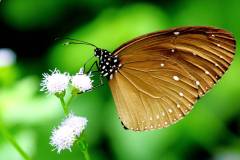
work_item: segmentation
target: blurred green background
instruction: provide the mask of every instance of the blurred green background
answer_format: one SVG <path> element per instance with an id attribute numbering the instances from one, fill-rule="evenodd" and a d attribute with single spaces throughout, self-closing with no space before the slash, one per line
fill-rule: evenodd
<path id="1" fill-rule="evenodd" d="M 63 71 L 68 71 L 75 74 L 82 65 L 93 53 L 93 48 L 77 45 L 64 46 L 62 42 L 55 41 L 54 38 L 66 36 L 91 42 L 102 48 L 112 51 L 122 43 L 132 38 L 142 34 L 178 26 L 197 25 L 208 25 L 226 29 L 233 33 L 238 42 L 240 38 L 240 14 L 239 10 L 240 0 L 182 0 L 162 1 L 152 0 L 148 1 L 96 0 L 53 0 L 49 1 L 39 0 L 2 0 L 0 4 L 0 49 L 7 48 L 12 50 L 9 63 L 0 66 L 0 119 L 7 127 L 27 153 L 35 160 L 70 160 L 83 159 L 81 152 L 76 146 L 71 152 L 67 151 L 57 154 L 49 144 L 49 139 L 52 129 L 57 126 L 64 116 L 58 100 L 52 96 L 48 96 L 40 92 L 40 86 L 41 74 L 56 67 Z M 239 46 L 238 44 L 235 58 L 228 71 L 216 86 L 196 104 L 192 112 L 185 118 L 178 123 L 165 129 L 145 132 L 135 132 L 124 130 L 121 125 L 116 112 L 114 102 L 107 84 L 92 92 L 84 94 L 75 99 L 71 106 L 72 110 L 79 115 L 86 116 L 89 122 L 86 132 L 92 160 L 106 160 L 110 159 L 117 160 L 184 160 L 188 159 L 227 160 L 240 160 L 240 94 L 239 71 L 240 65 Z M 0 160 L 21 160 L 21 158 L 12 146 L 0 134 Z M 16 57 L 14 60 L 14 52 Z"/>

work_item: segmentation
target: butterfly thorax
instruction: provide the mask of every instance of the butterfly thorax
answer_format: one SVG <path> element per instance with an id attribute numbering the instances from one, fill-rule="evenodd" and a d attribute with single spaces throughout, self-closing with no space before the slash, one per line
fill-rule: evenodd
<path id="1" fill-rule="evenodd" d="M 99 58 L 99 68 L 101 75 L 108 78 L 108 79 L 112 79 L 113 75 L 113 73 L 118 71 L 121 66 L 120 62 L 119 61 L 118 57 L 116 54 L 115 56 L 113 55 L 108 51 L 104 49 L 96 48 L 94 51 L 94 55 Z"/>

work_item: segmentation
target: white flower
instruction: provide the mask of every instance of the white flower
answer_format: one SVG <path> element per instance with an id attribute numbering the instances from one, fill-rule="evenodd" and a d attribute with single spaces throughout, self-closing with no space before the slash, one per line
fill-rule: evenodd
<path id="1" fill-rule="evenodd" d="M 70 113 L 68 117 L 69 118 L 67 118 L 60 124 L 63 126 L 69 126 L 73 129 L 73 133 L 74 132 L 76 136 L 79 136 L 81 133 L 85 128 L 87 124 L 87 119 L 84 117 L 75 116 L 74 114 Z"/>
<path id="2" fill-rule="evenodd" d="M 56 148 L 58 153 L 60 153 L 61 150 L 67 149 L 71 151 L 71 148 L 74 143 L 76 138 L 75 137 L 74 132 L 73 132 L 71 127 L 67 126 L 62 126 L 57 129 L 54 129 L 52 133 L 52 135 L 50 139 L 50 144 Z"/>
<path id="3" fill-rule="evenodd" d="M 92 89 L 93 85 L 92 84 L 93 80 L 91 80 L 91 73 L 87 75 L 83 73 L 83 69 L 80 69 L 79 73 L 77 73 L 74 77 L 73 75 L 71 79 L 72 85 L 72 86 L 79 90 L 80 91 L 84 92 L 88 90 Z"/>
<path id="4" fill-rule="evenodd" d="M 46 91 L 51 94 L 60 93 L 66 90 L 68 86 L 70 79 L 70 78 L 69 74 L 65 72 L 66 73 L 62 73 L 58 70 L 56 69 L 53 71 L 51 71 L 51 74 L 45 73 L 43 75 L 43 79 L 40 85 L 41 87 L 42 85 L 41 91 Z"/>
<path id="5" fill-rule="evenodd" d="M 71 113 L 61 124 L 58 128 L 53 130 L 52 135 L 50 139 L 50 144 L 56 148 L 59 154 L 61 151 L 62 150 L 67 149 L 71 151 L 71 148 L 74 143 L 78 137 L 80 137 L 81 134 L 85 128 L 87 124 L 87 119 L 84 117 L 75 116 L 75 115 Z"/>

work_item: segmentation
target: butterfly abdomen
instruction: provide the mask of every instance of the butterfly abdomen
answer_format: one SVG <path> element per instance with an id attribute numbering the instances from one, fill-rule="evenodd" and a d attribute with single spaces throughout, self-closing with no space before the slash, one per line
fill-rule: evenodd
<path id="1" fill-rule="evenodd" d="M 99 67 L 101 75 L 108 78 L 108 79 L 112 79 L 113 77 L 113 73 L 118 71 L 117 70 L 121 67 L 121 65 L 119 61 L 118 56 L 110 55 L 112 54 L 108 51 L 104 49 L 96 48 L 95 51 L 95 56 L 99 58 Z"/>

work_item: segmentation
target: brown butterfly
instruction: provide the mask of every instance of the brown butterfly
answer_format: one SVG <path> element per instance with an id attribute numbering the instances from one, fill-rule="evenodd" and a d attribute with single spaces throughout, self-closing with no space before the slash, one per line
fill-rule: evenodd
<path id="1" fill-rule="evenodd" d="M 155 129 L 166 127 L 177 122 L 190 112 L 197 100 L 207 92 L 222 76 L 228 68 L 234 56 L 236 42 L 231 33 L 222 29 L 200 26 L 194 26 L 192 27 L 181 27 L 148 34 L 138 37 L 122 45 L 111 53 L 105 49 L 101 49 L 95 46 L 95 56 L 99 58 L 99 62 L 96 62 L 101 74 L 109 79 L 109 83 L 117 108 L 118 113 L 123 125 L 127 128 L 135 131 L 139 131 Z"/>

